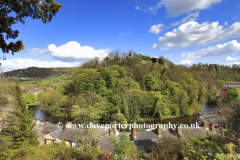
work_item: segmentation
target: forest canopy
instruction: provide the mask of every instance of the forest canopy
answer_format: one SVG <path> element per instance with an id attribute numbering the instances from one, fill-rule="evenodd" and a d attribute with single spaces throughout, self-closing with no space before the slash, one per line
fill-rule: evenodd
<path id="1" fill-rule="evenodd" d="M 43 102 L 48 111 L 53 114 L 61 114 L 60 108 L 65 108 L 71 119 L 80 122 L 97 119 L 101 119 L 104 121 L 110 121 L 114 119 L 125 119 L 129 121 L 138 121 L 149 118 L 159 120 L 170 118 L 174 116 L 179 116 L 192 115 L 198 113 L 200 109 L 200 104 L 206 102 L 212 104 L 216 103 L 217 97 L 220 93 L 220 89 L 223 84 L 228 81 L 240 81 L 239 72 L 240 69 L 236 67 L 231 68 L 223 65 L 209 64 L 194 64 L 191 66 L 176 65 L 162 57 L 156 58 L 130 52 L 128 54 L 111 53 L 102 60 L 95 58 L 86 62 L 78 69 L 73 73 L 71 78 L 64 84 L 55 90 L 50 90 L 43 94 L 39 95 L 39 100 Z"/>

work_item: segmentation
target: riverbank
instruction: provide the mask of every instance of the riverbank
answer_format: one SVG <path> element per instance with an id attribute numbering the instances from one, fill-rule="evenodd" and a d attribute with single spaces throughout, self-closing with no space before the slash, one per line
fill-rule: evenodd
<path id="1" fill-rule="evenodd" d="M 198 116 L 198 114 L 193 114 L 195 115 L 187 116 L 179 116 L 181 115 L 175 116 L 171 116 L 167 119 L 165 119 L 161 121 L 158 119 L 154 117 L 151 117 L 141 118 L 137 121 L 128 121 L 128 123 L 132 123 L 135 122 L 141 124 L 145 123 L 148 124 L 159 124 L 159 123 L 163 124 L 174 123 L 188 124 L 192 123 L 190 121 Z M 44 110 L 43 109 L 45 108 L 39 107 L 34 108 L 31 110 L 33 118 L 36 119 L 44 121 L 48 121 L 48 122 L 57 124 L 59 122 L 66 123 L 69 117 L 68 117 L 66 113 L 63 113 L 65 114 L 60 116 L 57 114 L 51 114 L 51 115 Z M 201 111 L 203 115 L 213 114 L 218 112 L 218 108 L 207 104 L 200 104 L 202 111 Z"/>

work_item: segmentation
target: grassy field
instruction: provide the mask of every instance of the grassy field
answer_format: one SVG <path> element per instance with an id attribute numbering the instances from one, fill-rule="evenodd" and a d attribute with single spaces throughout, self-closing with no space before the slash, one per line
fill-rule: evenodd
<path id="1" fill-rule="evenodd" d="M 63 84 L 67 81 L 67 77 L 63 76 L 54 78 L 42 79 L 38 80 L 24 81 L 19 81 L 19 84 L 25 87 L 26 88 L 39 88 L 43 87 L 41 88 L 46 87 L 57 87 Z"/>

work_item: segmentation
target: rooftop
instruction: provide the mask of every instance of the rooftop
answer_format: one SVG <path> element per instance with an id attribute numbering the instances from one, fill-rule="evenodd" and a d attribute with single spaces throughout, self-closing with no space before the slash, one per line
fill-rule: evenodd
<path id="1" fill-rule="evenodd" d="M 65 127 L 61 133 L 58 138 L 63 140 L 63 139 L 68 141 L 72 141 L 73 142 L 77 140 L 77 138 L 80 134 L 80 130 L 78 129 L 71 128 L 67 128 Z"/>
<path id="2" fill-rule="evenodd" d="M 50 136 L 55 139 L 53 140 L 56 140 L 58 137 L 59 139 L 59 137 L 63 130 L 64 129 L 60 128 L 56 130 L 55 130 L 52 132 L 50 132 Z"/>
<path id="3" fill-rule="evenodd" d="M 104 150 L 106 152 L 108 152 L 112 154 L 114 149 L 114 145 L 112 143 L 111 145 L 110 138 L 111 137 L 102 137 L 104 138 L 100 138 L 99 142 L 100 146 L 100 148 Z"/>
<path id="4" fill-rule="evenodd" d="M 227 87 L 232 88 L 240 88 L 240 82 L 226 82 L 222 87 L 222 89 L 227 89 Z"/>
<path id="5" fill-rule="evenodd" d="M 212 115 L 209 115 L 199 116 L 195 118 L 191 121 L 192 123 L 193 124 L 198 123 L 200 126 L 201 122 L 205 122 L 208 126 L 210 123 L 211 122 L 213 122 L 213 124 L 221 124 L 225 122 L 226 120 L 226 118 L 220 115 L 216 114 Z"/>
<path id="6" fill-rule="evenodd" d="M 49 129 L 50 131 L 50 133 L 62 127 L 58 127 L 54 125 L 47 125 L 49 126 L 45 126 L 43 129 L 42 133 L 47 134 L 48 134 Z"/>

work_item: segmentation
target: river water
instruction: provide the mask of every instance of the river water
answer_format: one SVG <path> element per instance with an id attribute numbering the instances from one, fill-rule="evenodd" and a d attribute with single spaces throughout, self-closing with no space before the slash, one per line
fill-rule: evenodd
<path id="1" fill-rule="evenodd" d="M 57 124 L 58 122 L 62 122 L 64 125 L 67 121 L 67 120 L 62 118 L 56 117 L 54 117 L 49 114 L 43 111 L 46 109 L 40 106 L 34 106 L 36 107 L 31 107 L 30 110 L 31 114 L 32 112 L 32 117 L 37 120 L 43 121 L 44 122 L 48 122 L 53 124 Z"/>
<path id="2" fill-rule="evenodd" d="M 65 124 L 67 120 L 62 118 L 54 117 L 50 115 L 43 111 L 44 109 L 43 107 L 39 106 L 38 106 L 30 109 L 32 114 L 33 118 L 36 119 L 40 120 L 44 122 L 48 122 L 53 124 L 57 124 L 59 122 L 63 122 L 61 123 Z M 198 114 L 195 114 L 191 116 L 179 117 L 172 119 L 165 120 L 161 121 L 147 122 L 144 123 L 155 124 L 168 124 L 169 122 L 173 124 L 177 123 L 186 124 L 190 124 L 190 121 L 198 116 Z M 218 112 L 218 108 L 216 107 L 211 106 L 206 104 L 200 104 L 202 109 L 200 112 L 203 114 L 201 115 L 206 115 L 216 113 Z"/>

